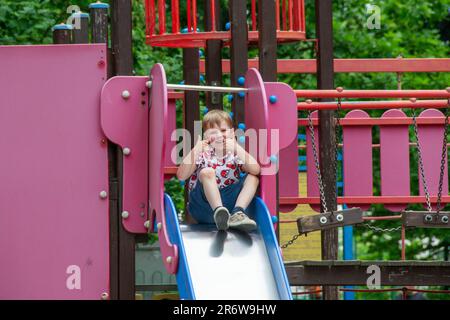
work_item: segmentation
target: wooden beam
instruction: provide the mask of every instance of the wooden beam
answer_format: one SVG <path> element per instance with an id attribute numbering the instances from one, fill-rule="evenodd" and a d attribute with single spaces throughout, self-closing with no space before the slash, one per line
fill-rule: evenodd
<path id="1" fill-rule="evenodd" d="M 316 33 L 318 40 L 317 75 L 317 89 L 332 89 L 334 85 L 333 48 L 332 9 L 332 0 L 315 0 L 316 12 Z M 335 211 L 337 208 L 337 204 L 335 191 L 336 189 L 335 157 L 334 153 L 335 137 L 335 125 L 333 112 L 328 110 L 321 110 L 319 113 L 319 128 L 320 146 L 319 155 L 326 202 L 329 211 Z M 322 247 L 322 260 L 336 260 L 338 256 L 338 231 L 335 227 L 334 229 L 326 230 L 321 232 Z M 324 286 L 323 291 L 323 297 L 327 300 L 335 300 L 339 299 L 337 287 L 332 287 Z M 323 99 L 319 101 L 325 102 L 327 100 Z M 324 212 L 323 206 L 321 211 Z"/>

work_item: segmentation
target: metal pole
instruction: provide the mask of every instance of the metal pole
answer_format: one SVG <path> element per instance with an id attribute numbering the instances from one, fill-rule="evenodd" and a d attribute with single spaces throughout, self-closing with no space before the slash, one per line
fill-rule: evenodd
<path id="1" fill-rule="evenodd" d="M 190 85 L 189 85 L 167 84 L 167 89 L 173 90 L 190 91 L 209 92 L 213 92 L 232 93 L 245 92 L 249 90 L 247 88 L 229 87 L 210 86 Z M 149 86 L 150 84 L 146 85 Z"/>

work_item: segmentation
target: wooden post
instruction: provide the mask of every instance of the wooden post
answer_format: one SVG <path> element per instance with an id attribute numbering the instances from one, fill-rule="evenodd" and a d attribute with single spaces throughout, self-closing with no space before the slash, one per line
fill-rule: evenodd
<path id="1" fill-rule="evenodd" d="M 109 141 L 107 142 L 108 150 L 108 166 L 109 188 L 109 204 L 110 208 L 109 213 L 110 241 L 110 299 L 115 300 L 119 299 L 119 238 L 118 201 L 119 197 L 118 190 L 118 177 L 116 156 L 117 150 L 117 146 Z M 90 11 L 91 29 L 91 38 L 93 43 L 104 43 L 108 44 L 108 11 L 109 5 L 102 3 L 92 3 L 89 7 Z M 110 48 L 107 48 L 108 52 L 107 61 L 108 78 L 112 77 L 113 61 Z"/>
<path id="2" fill-rule="evenodd" d="M 238 81 L 239 77 L 244 77 L 248 67 L 248 30 L 246 14 L 246 1 L 238 0 L 230 0 L 229 6 L 231 21 L 231 30 L 230 65 L 231 71 L 230 76 L 231 82 L 231 86 L 235 87 L 239 86 Z M 234 94 L 232 105 L 232 111 L 234 115 L 233 119 L 235 127 L 240 123 L 245 123 L 244 98 L 240 98 L 237 94 Z"/>
<path id="3" fill-rule="evenodd" d="M 333 46 L 332 11 L 332 0 L 315 0 L 316 12 L 316 31 L 318 42 L 317 71 L 317 89 L 334 89 Z M 335 144 L 335 128 L 333 111 L 319 111 L 319 126 L 320 148 L 319 153 L 321 173 L 323 179 L 325 195 L 328 210 L 337 210 L 337 203 L 335 191 L 336 181 L 336 174 L 334 170 L 333 162 L 335 162 L 334 152 Z M 322 246 L 322 260 L 337 260 L 338 256 L 338 230 L 335 228 L 321 232 Z M 338 288 L 333 286 L 323 286 L 323 298 L 327 300 L 338 300 Z M 331 101 L 328 99 L 322 99 L 319 101 Z"/>
<path id="4" fill-rule="evenodd" d="M 183 140 L 183 145 L 188 145 L 183 150 L 192 149 L 195 143 L 197 138 L 194 134 L 194 129 L 195 121 L 200 121 L 199 102 L 199 91 L 184 91 L 184 108 L 183 112 L 184 122 L 184 128 L 188 130 L 191 137 L 191 141 L 187 141 Z M 198 48 L 188 48 L 183 50 L 183 77 L 185 84 L 198 85 L 199 83 L 199 53 Z M 188 192 L 187 183 L 185 186 L 185 208 L 187 208 Z M 186 220 L 190 222 L 190 216 L 186 209 Z M 187 155 L 184 153 L 183 157 Z"/>
<path id="5" fill-rule="evenodd" d="M 135 300 L 135 236 L 124 229 L 121 216 L 122 208 L 123 164 L 123 156 L 121 148 L 117 148 L 115 155 L 115 159 L 117 166 L 118 205 L 117 214 L 115 218 L 118 222 L 118 235 L 119 239 L 118 246 L 119 263 L 118 278 L 119 288 L 118 295 L 118 299 Z M 133 68 L 132 49 L 132 0 L 111 0 L 112 27 L 112 49 L 115 75 L 132 75 Z"/>
<path id="6" fill-rule="evenodd" d="M 257 21 L 259 38 L 259 70 L 264 81 L 267 82 L 277 82 L 277 51 L 276 22 L 276 16 L 275 14 L 276 10 L 275 1 L 271 0 L 259 0 L 258 3 L 258 23 Z M 275 181 L 275 189 L 276 205 L 274 209 L 269 208 L 272 214 L 276 215 L 279 222 L 279 185 L 278 172 L 273 178 Z M 279 224 L 275 231 L 279 242 Z"/>
<path id="7" fill-rule="evenodd" d="M 80 12 L 75 12 L 77 13 L 72 14 L 73 19 L 73 42 L 77 44 L 84 43 L 89 43 L 89 14 Z"/>
<path id="8" fill-rule="evenodd" d="M 222 74 L 221 59 L 222 41 L 220 40 L 206 40 L 205 57 L 205 67 L 206 81 L 207 85 L 220 86 L 222 83 Z M 211 12 L 211 0 L 204 0 L 205 20 L 205 30 L 210 31 L 214 29 L 216 30 L 220 30 L 220 0 L 214 0 L 215 22 L 212 21 Z M 223 109 L 223 101 L 221 93 L 206 92 L 206 106 L 210 109 Z M 213 22 L 215 27 L 213 29 Z"/>
<path id="9" fill-rule="evenodd" d="M 62 23 L 57 25 L 56 25 L 52 28 L 53 32 L 53 43 L 56 44 L 70 44 L 72 41 L 72 25 Z"/>

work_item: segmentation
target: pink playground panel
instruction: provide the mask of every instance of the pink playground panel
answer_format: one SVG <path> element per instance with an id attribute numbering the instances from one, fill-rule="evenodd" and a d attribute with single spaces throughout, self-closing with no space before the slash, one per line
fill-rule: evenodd
<path id="1" fill-rule="evenodd" d="M 149 77 L 118 76 L 109 79 L 103 88 L 101 98 L 101 126 L 109 139 L 120 146 L 124 150 L 123 163 L 123 192 L 122 211 L 128 213 L 121 221 L 127 231 L 134 233 L 147 233 L 144 223 L 147 219 L 148 173 L 147 161 L 148 157 L 148 95 L 145 84 Z M 128 99 L 122 96 L 124 92 L 130 93 Z"/>
<path id="2" fill-rule="evenodd" d="M 2 263 L 0 275 L 0 299 L 100 299 L 103 293 L 109 293 L 109 270 L 108 167 L 106 139 L 100 127 L 100 92 L 106 78 L 106 49 L 104 45 L 52 45 L 48 46 L 0 46 L 0 131 L 0 148 L 2 155 L 0 170 L 0 255 Z M 100 196 L 102 191 L 106 192 L 105 197 Z"/>
<path id="3" fill-rule="evenodd" d="M 381 196 L 410 196 L 410 175 L 409 152 L 409 125 L 397 125 L 395 126 L 380 126 L 380 158 Z M 385 112 L 381 118 L 406 118 L 406 114 L 402 111 L 398 109 L 392 109 Z M 406 209 L 407 204 L 386 204 L 385 208 L 391 211 L 396 212 Z"/>
<path id="4" fill-rule="evenodd" d="M 366 126 L 353 126 L 343 127 L 343 166 L 344 196 L 372 196 L 373 185 L 372 170 L 372 126 L 364 125 Z M 371 118 L 366 112 L 361 110 L 352 110 L 344 118 Z M 359 207 L 363 210 L 367 210 L 371 205 L 360 205 L 356 204 L 351 207 Z"/>
<path id="5" fill-rule="evenodd" d="M 438 191 L 440 173 L 442 148 L 444 129 L 444 125 L 418 125 L 419 138 L 423 156 L 424 170 L 427 184 L 430 195 L 437 195 Z M 436 109 L 427 109 L 419 115 L 420 118 L 435 117 L 442 117 L 444 116 L 442 112 Z M 443 182 L 442 195 L 448 195 L 448 166 L 447 155 L 445 158 L 445 166 Z M 424 188 L 421 179 L 419 179 L 419 187 L 420 195 L 424 195 Z"/>

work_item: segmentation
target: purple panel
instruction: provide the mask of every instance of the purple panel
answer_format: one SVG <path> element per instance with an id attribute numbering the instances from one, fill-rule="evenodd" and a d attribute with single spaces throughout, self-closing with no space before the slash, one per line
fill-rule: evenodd
<path id="1" fill-rule="evenodd" d="M 372 155 L 372 126 L 347 126 L 343 128 L 343 146 L 344 196 L 373 196 L 373 190 Z M 368 114 L 361 110 L 353 110 L 347 114 L 345 118 L 371 118 Z M 364 205 L 354 204 L 355 207 L 359 207 L 363 210 L 367 210 L 371 205 Z"/>
<path id="2" fill-rule="evenodd" d="M 444 132 L 444 125 L 418 125 L 419 138 L 422 151 L 425 176 L 430 196 L 437 196 L 438 192 L 439 181 L 441 161 L 443 136 Z M 419 116 L 423 118 L 432 117 L 445 117 L 441 111 L 434 109 L 429 109 L 422 112 Z M 448 161 L 445 162 L 445 167 L 442 194 L 444 195 L 448 195 Z M 423 185 L 421 179 L 419 179 L 419 187 L 420 195 L 424 195 Z M 445 158 L 447 160 L 447 154 Z"/>
<path id="3" fill-rule="evenodd" d="M 269 128 L 273 130 L 279 130 L 279 148 L 280 152 L 279 159 L 279 197 L 297 197 L 299 193 L 298 186 L 298 146 L 297 135 L 298 131 L 297 116 L 297 99 L 295 94 L 291 87 L 283 83 L 268 83 L 264 83 L 266 91 L 266 97 L 277 96 L 276 103 L 267 103 L 268 111 Z M 285 205 L 278 208 L 283 212 L 289 212 L 295 209 L 296 205 Z M 269 147 L 269 154 L 278 153 Z"/>
<path id="4" fill-rule="evenodd" d="M 164 165 L 167 167 L 173 167 L 177 166 L 176 162 L 172 161 L 177 159 L 175 158 L 172 159 L 172 153 L 176 147 L 176 141 L 172 141 L 171 137 L 172 133 L 176 131 L 176 99 L 168 99 L 168 116 L 167 129 L 165 132 L 165 137 L 166 145 L 165 150 Z M 169 179 L 174 175 L 165 175 L 165 179 Z M 176 156 L 176 154 L 173 155 Z"/>
<path id="5" fill-rule="evenodd" d="M 102 90 L 101 103 L 101 124 L 104 132 L 109 139 L 120 146 L 124 150 L 123 163 L 123 200 L 122 211 L 128 213 L 128 217 L 121 219 L 126 230 L 132 233 L 144 233 L 148 231 L 144 225 L 147 218 L 147 199 L 148 191 L 147 182 L 148 132 L 148 99 L 146 85 L 147 77 L 118 76 L 109 79 Z M 129 93 L 129 97 L 125 99 L 122 95 L 125 90 Z M 130 151 L 128 156 L 126 150 Z"/>
<path id="6" fill-rule="evenodd" d="M 380 126 L 380 160 L 381 182 L 381 196 L 410 196 L 409 149 L 409 136 L 408 125 L 399 125 L 397 126 Z M 406 118 L 405 112 L 397 109 L 393 109 L 385 112 L 381 118 Z M 405 209 L 408 204 L 384 204 L 385 208 L 394 212 L 398 212 Z"/>
<path id="7" fill-rule="evenodd" d="M 164 208 L 164 161 L 166 141 L 166 137 L 163 133 L 167 131 L 168 125 L 168 98 L 167 93 L 166 78 L 162 64 L 156 64 L 151 71 L 152 86 L 151 89 L 151 106 L 149 116 L 149 192 L 148 196 L 151 215 L 150 218 L 150 225 L 153 226 L 155 217 L 160 227 L 158 227 L 158 234 L 163 262 L 168 273 L 172 274 L 176 273 L 178 265 L 178 250 L 177 246 L 171 244 L 166 229 L 166 220 Z"/>
<path id="8" fill-rule="evenodd" d="M 306 163 L 307 169 L 307 197 L 318 197 L 320 196 L 318 184 L 318 178 L 316 170 L 312 144 L 312 137 L 310 132 L 309 127 L 306 127 L 306 131 L 307 159 Z M 318 127 L 315 125 L 314 130 L 315 141 L 316 147 L 317 156 L 319 159 L 319 143 L 320 139 L 319 138 Z M 316 211 L 316 212 L 320 212 L 320 205 L 310 205 L 312 209 Z M 314 111 L 311 115 L 311 119 L 318 119 L 318 112 Z"/>
<path id="9" fill-rule="evenodd" d="M 102 292 L 109 294 L 109 230 L 108 197 L 100 198 L 101 191 L 108 192 L 108 170 L 107 147 L 100 125 L 100 93 L 106 77 L 106 46 L 98 44 L 89 45 L 5 46 L 0 46 L 0 148 L 2 152 L 0 171 L 0 252 L 1 261 L 0 284 L 0 299 L 101 299 Z"/>
<path id="10" fill-rule="evenodd" d="M 245 78 L 246 87 L 249 89 L 245 102 L 245 115 L 247 130 L 246 135 L 252 128 L 259 135 L 262 131 L 268 129 L 268 113 L 266 93 L 264 84 L 260 75 L 256 69 L 252 68 L 247 71 Z M 276 215 L 276 177 L 274 174 L 274 166 L 270 162 L 268 154 L 267 147 L 270 143 L 270 133 L 267 136 L 268 143 L 258 142 L 258 148 L 255 147 L 255 139 L 248 139 L 250 146 L 247 150 L 257 159 L 261 166 L 260 189 L 261 193 L 261 197 L 266 204 L 272 215 Z"/>

